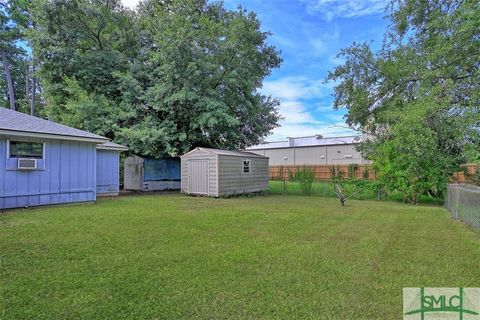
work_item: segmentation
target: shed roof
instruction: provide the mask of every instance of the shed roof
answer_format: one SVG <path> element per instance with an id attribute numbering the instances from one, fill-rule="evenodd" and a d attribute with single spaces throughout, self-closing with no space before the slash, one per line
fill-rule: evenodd
<path id="1" fill-rule="evenodd" d="M 85 131 L 63 125 L 37 117 L 28 115 L 23 113 L 0 107 L 0 135 L 19 136 L 29 137 L 52 138 L 66 140 L 71 140 L 91 142 L 108 142 L 108 138 Z"/>
<path id="2" fill-rule="evenodd" d="M 242 151 L 235 151 L 218 149 L 210 148 L 198 147 L 181 156 L 184 157 L 193 153 L 197 151 L 203 151 L 212 154 L 220 155 L 235 156 L 241 157 L 262 158 L 269 158 L 264 156 L 250 152 Z"/>
<path id="3" fill-rule="evenodd" d="M 103 144 L 98 144 L 96 148 L 99 149 L 103 150 L 122 151 L 127 151 L 129 150 L 128 147 L 127 147 L 110 141 Z"/>
<path id="4" fill-rule="evenodd" d="M 363 136 L 354 136 L 332 137 L 324 137 L 320 135 L 315 135 L 313 136 L 295 137 L 291 137 L 286 140 L 267 142 L 257 145 L 246 148 L 246 150 L 254 150 L 284 148 L 295 147 L 318 146 L 336 145 L 353 144 L 357 144 L 363 141 Z"/>

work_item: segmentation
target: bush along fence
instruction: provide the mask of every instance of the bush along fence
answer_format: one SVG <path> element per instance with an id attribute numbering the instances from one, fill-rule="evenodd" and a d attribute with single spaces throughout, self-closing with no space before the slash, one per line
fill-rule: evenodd
<path id="1" fill-rule="evenodd" d="M 406 201 L 404 194 L 398 190 L 386 190 L 382 184 L 377 180 L 377 176 L 370 165 L 314 165 L 290 166 L 270 166 L 269 174 L 270 178 L 269 189 L 272 194 L 296 194 L 313 195 L 327 197 L 336 197 L 335 189 L 337 184 L 341 187 L 347 199 L 370 200 L 377 200 Z M 480 185 L 480 170 L 478 170 L 476 165 L 466 165 L 463 172 L 455 174 L 451 179 L 451 183 L 457 183 L 457 181 L 469 181 L 470 184 L 476 184 Z M 444 204 L 444 197 L 437 197 L 427 194 L 421 194 L 418 202 L 425 203 L 429 203 Z"/>
<path id="2" fill-rule="evenodd" d="M 477 229 L 480 229 L 480 187 L 469 184 L 449 184 L 447 188 L 447 195 L 445 203 L 446 208 L 450 211 L 453 219 L 461 221 L 470 225 Z"/>
<path id="3" fill-rule="evenodd" d="M 336 185 L 339 185 L 342 191 L 348 199 L 380 199 L 382 194 L 381 187 L 374 178 L 374 172 L 368 169 L 360 168 L 356 165 L 346 166 L 305 166 L 280 166 L 274 173 L 270 175 L 271 179 L 269 189 L 271 193 L 286 194 L 294 194 L 314 195 L 326 197 L 336 197 Z M 330 171 L 325 171 L 326 167 Z"/>

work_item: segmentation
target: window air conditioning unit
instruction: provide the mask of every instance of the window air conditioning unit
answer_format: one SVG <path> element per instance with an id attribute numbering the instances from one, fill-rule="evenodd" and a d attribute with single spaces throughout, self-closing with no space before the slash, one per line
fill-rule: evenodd
<path id="1" fill-rule="evenodd" d="M 17 164 L 17 168 L 23 170 L 33 170 L 37 168 L 37 160 L 35 159 L 31 159 L 19 158 Z"/>

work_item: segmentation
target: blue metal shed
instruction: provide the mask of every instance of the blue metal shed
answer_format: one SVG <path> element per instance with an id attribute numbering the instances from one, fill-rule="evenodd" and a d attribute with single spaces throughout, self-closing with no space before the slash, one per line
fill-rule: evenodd
<path id="1" fill-rule="evenodd" d="M 173 190 L 179 190 L 181 177 L 180 162 L 180 158 L 167 158 L 159 159 L 145 158 L 137 156 L 131 156 L 125 159 L 124 168 L 124 176 L 125 190 L 148 191 Z"/>
<path id="2" fill-rule="evenodd" d="M 97 173 L 96 188 L 97 196 L 116 196 L 119 194 L 120 186 L 120 153 L 129 149 L 126 147 L 112 142 L 108 142 L 103 144 L 97 145 Z"/>
<path id="3" fill-rule="evenodd" d="M 96 200 L 97 190 L 97 145 L 106 143 L 109 139 L 104 137 L 18 112 L 0 107 L 0 209 L 20 207 Z"/>

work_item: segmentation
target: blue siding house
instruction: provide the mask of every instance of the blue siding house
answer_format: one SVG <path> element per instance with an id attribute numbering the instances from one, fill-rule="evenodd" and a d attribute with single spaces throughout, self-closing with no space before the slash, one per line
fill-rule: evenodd
<path id="1" fill-rule="evenodd" d="M 95 201 L 97 194 L 97 178 L 99 174 L 97 164 L 97 145 L 108 143 L 109 139 L 104 137 L 18 112 L 0 107 L 0 209 L 86 201 Z M 116 166 L 107 167 L 101 170 L 118 170 L 118 162 Z"/>
<path id="2" fill-rule="evenodd" d="M 97 175 L 96 188 L 97 196 L 115 196 L 119 194 L 120 187 L 119 182 L 120 184 L 120 153 L 129 149 L 113 142 L 108 142 L 106 143 L 97 145 L 97 169 L 96 171 Z"/>

